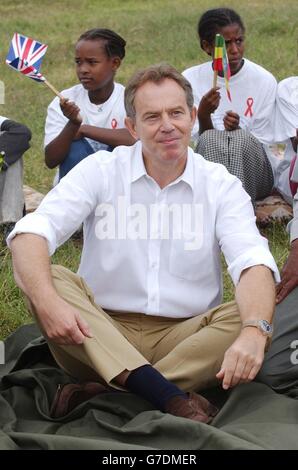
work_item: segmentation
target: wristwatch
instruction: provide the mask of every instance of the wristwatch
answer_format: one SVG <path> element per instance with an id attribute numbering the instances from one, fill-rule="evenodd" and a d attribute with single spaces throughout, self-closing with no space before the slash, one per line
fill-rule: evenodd
<path id="1" fill-rule="evenodd" d="M 273 326 L 266 320 L 262 319 L 260 320 L 248 320 L 243 323 L 242 328 L 249 327 L 255 327 L 259 329 L 263 335 L 268 337 L 271 338 L 273 333 Z"/>

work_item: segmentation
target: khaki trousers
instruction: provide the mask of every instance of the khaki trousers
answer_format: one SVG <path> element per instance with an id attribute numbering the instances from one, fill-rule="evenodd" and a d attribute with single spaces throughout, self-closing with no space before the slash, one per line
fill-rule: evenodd
<path id="1" fill-rule="evenodd" d="M 95 303 L 92 293 L 82 278 L 62 266 L 52 266 L 53 282 L 60 296 L 79 311 L 81 315 L 88 323 L 94 336 L 86 339 L 82 345 L 64 346 L 51 342 L 49 346 L 58 364 L 69 374 L 80 380 L 90 380 L 103 381 L 119 388 L 112 380 L 124 370 L 132 370 L 149 363 L 169 380 L 185 391 L 202 390 L 218 383 L 215 375 L 219 371 L 225 352 L 239 334 L 241 325 L 238 309 L 234 301 L 217 307 L 201 315 L 187 319 L 178 319 L 150 316 L 139 313 L 105 311 Z"/>

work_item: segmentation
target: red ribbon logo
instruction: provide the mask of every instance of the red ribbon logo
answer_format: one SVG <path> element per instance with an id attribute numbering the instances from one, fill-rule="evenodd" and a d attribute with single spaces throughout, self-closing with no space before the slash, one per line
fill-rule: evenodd
<path id="1" fill-rule="evenodd" d="M 111 122 L 111 125 L 112 129 L 116 129 L 118 124 L 116 119 L 113 118 Z"/>
<path id="2" fill-rule="evenodd" d="M 247 108 L 244 115 L 247 116 L 253 117 L 252 106 L 254 102 L 254 101 L 252 97 L 249 97 L 247 100 Z"/>

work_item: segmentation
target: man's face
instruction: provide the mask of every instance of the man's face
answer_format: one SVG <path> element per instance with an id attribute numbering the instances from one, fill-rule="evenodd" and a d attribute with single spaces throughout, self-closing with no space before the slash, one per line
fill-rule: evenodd
<path id="1" fill-rule="evenodd" d="M 147 171 L 153 164 L 155 168 L 165 169 L 165 165 L 171 166 L 179 164 L 184 165 L 187 157 L 187 148 L 189 144 L 191 131 L 195 117 L 195 107 L 191 113 L 187 105 L 185 91 L 172 79 L 164 79 L 161 83 L 147 82 L 137 90 L 134 103 L 136 113 L 135 120 L 129 119 L 127 123 L 129 129 L 133 136 L 142 141 L 143 155 Z"/>

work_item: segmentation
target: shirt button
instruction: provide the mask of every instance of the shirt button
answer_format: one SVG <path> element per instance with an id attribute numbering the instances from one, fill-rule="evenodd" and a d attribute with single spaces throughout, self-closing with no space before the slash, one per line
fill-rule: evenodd
<path id="1" fill-rule="evenodd" d="M 153 267 L 153 269 L 157 267 L 157 262 L 152 262 L 151 267 L 152 269 Z"/>

